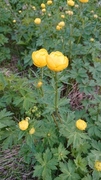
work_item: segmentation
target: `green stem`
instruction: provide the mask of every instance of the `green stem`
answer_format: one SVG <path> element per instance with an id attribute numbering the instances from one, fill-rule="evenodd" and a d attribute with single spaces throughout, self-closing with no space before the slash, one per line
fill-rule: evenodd
<path id="1" fill-rule="evenodd" d="M 58 115 L 58 83 L 57 76 L 57 72 L 55 72 L 55 114 Z"/>
<path id="2" fill-rule="evenodd" d="M 53 119 L 58 129 L 59 129 L 58 124 L 54 115 L 53 113 L 52 115 Z"/>
<path id="3" fill-rule="evenodd" d="M 41 81 L 43 78 L 43 68 L 41 68 Z"/>

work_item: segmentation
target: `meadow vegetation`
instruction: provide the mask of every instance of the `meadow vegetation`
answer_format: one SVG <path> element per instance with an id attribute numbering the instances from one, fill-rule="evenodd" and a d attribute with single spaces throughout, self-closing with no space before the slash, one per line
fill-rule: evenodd
<path id="1" fill-rule="evenodd" d="M 0 162 L 1 170 L 0 174 L 1 180 L 22 180 L 26 179 L 51 180 L 101 180 L 101 2 L 94 0 L 59 0 L 33 0 L 16 0 L 0 1 L 0 2 L 0 88 L 0 151 L 1 149 L 0 157 L 2 157 Z M 8 169 L 4 167 L 7 165 Z"/>

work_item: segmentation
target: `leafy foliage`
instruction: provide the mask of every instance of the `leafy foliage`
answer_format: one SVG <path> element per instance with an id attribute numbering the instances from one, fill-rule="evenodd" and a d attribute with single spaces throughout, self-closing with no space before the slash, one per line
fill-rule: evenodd
<path id="1" fill-rule="evenodd" d="M 1 16 L 0 23 L 0 64 L 7 65 L 7 58 L 9 61 L 12 55 L 19 57 L 17 64 L 19 68 L 22 72 L 15 73 L 14 71 L 9 73 L 4 69 L 0 67 L 0 143 L 3 150 L 14 147 L 12 145 L 19 145 L 20 149 L 19 154 L 22 157 L 24 162 L 33 169 L 33 177 L 36 177 L 41 180 L 62 180 L 74 180 L 99 180 L 101 177 L 101 169 L 99 172 L 95 167 L 95 161 L 101 161 L 101 50 L 101 25 L 100 8 L 94 0 L 88 2 L 83 4 L 76 0 L 74 7 L 69 7 L 65 1 L 54 0 L 52 4 L 48 5 L 46 1 L 10 0 L 8 5 L 5 1 L 0 1 L 0 12 Z M 69 60 L 69 67 L 63 71 L 57 73 L 50 71 L 47 67 L 35 69 L 32 65 L 31 55 L 33 51 L 39 50 L 41 48 L 45 48 L 49 53 L 53 51 L 61 51 Z M 82 119 L 87 123 L 87 128 L 84 130 L 77 128 L 76 123 L 78 119 Z M 28 128 L 25 130 L 20 129 L 19 125 L 19 121 L 28 119 Z M 56 28 L 59 22 L 63 21 L 65 25 L 60 31 Z M 45 3 L 46 7 L 46 11 L 42 13 L 41 3 Z M 41 19 L 41 24 L 37 25 L 34 21 L 37 17 Z M 42 86 L 38 88 L 37 83 L 42 80 Z M 35 132 L 30 133 L 30 130 L 34 128 Z M 72 15 L 68 14 L 68 11 L 72 11 Z"/>

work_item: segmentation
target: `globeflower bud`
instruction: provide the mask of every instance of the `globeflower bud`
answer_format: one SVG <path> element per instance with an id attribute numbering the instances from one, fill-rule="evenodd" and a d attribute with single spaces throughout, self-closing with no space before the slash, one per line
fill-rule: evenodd
<path id="1" fill-rule="evenodd" d="M 95 168 L 97 171 L 101 171 L 101 161 L 96 161 L 95 164 Z"/>
<path id="2" fill-rule="evenodd" d="M 42 48 L 42 49 L 36 51 L 32 53 L 32 57 L 33 63 L 34 65 L 41 68 L 45 66 L 46 66 L 47 62 L 46 64 L 46 58 L 48 54 L 47 50 Z"/>
<path id="3" fill-rule="evenodd" d="M 14 18 L 13 23 L 16 23 L 16 20 Z"/>
<path id="4" fill-rule="evenodd" d="M 94 42 L 94 38 L 91 38 L 90 41 L 93 42 Z"/>
<path id="5" fill-rule="evenodd" d="M 58 24 L 56 27 L 56 30 L 61 30 L 62 29 Z"/>
<path id="6" fill-rule="evenodd" d="M 74 6 L 75 4 L 76 3 L 72 0 L 67 0 L 67 4 L 70 6 Z"/>
<path id="7" fill-rule="evenodd" d="M 43 7 L 42 12 L 46 12 L 46 9 L 44 8 Z"/>
<path id="8" fill-rule="evenodd" d="M 75 4 L 75 8 L 79 8 L 79 5 L 77 4 Z"/>
<path id="9" fill-rule="evenodd" d="M 65 14 L 64 16 L 62 13 L 61 18 L 65 18 Z"/>
<path id="10" fill-rule="evenodd" d="M 67 14 L 71 16 L 73 15 L 73 11 L 66 11 L 66 15 Z"/>
<path id="11" fill-rule="evenodd" d="M 98 18 L 98 15 L 96 14 L 95 13 L 93 17 L 96 19 Z"/>
<path id="12" fill-rule="evenodd" d="M 27 120 L 23 120 L 19 122 L 19 128 L 23 131 L 27 129 L 29 125 L 28 121 Z"/>
<path id="13" fill-rule="evenodd" d="M 76 127 L 80 130 L 85 130 L 87 126 L 87 124 L 84 120 L 80 119 L 79 118 L 76 122 Z"/>
<path id="14" fill-rule="evenodd" d="M 48 0 L 47 3 L 47 5 L 51 5 L 53 2 L 50 0 Z"/>
<path id="15" fill-rule="evenodd" d="M 36 10 L 36 7 L 34 6 L 31 7 L 33 8 L 31 9 Z"/>
<path id="16" fill-rule="evenodd" d="M 41 87 L 43 83 L 40 81 L 37 83 L 37 88 L 40 88 Z"/>
<path id="17" fill-rule="evenodd" d="M 35 24 L 39 25 L 41 23 L 41 19 L 40 18 L 36 18 L 34 21 Z"/>
<path id="18" fill-rule="evenodd" d="M 29 131 L 29 135 L 30 133 L 31 135 L 35 133 L 35 128 L 31 128 Z"/>
<path id="19" fill-rule="evenodd" d="M 63 21 L 62 21 L 58 23 L 58 26 L 63 27 L 65 26 L 65 22 Z"/>
<path id="20" fill-rule="evenodd" d="M 43 2 L 41 5 L 41 8 L 45 8 L 45 4 Z"/>
<path id="21" fill-rule="evenodd" d="M 57 51 L 55 52 L 50 53 L 47 57 L 47 66 L 50 70 L 58 72 L 59 71 L 61 71 L 67 67 L 68 67 L 69 62 L 68 58 L 61 53 L 62 52 Z"/>

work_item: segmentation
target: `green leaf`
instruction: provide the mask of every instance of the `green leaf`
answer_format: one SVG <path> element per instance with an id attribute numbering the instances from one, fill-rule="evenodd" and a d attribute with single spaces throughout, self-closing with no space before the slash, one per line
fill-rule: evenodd
<path id="1" fill-rule="evenodd" d="M 78 169 L 79 167 L 82 171 L 87 172 L 87 168 L 86 165 L 87 167 L 87 162 L 86 158 L 82 158 L 80 155 L 79 153 L 74 161 Z"/>
<path id="2" fill-rule="evenodd" d="M 35 167 L 34 174 L 33 176 L 36 177 L 34 176 L 38 177 L 42 177 L 44 179 L 48 179 L 52 180 L 52 170 L 56 170 L 57 168 L 56 166 L 58 162 L 57 162 L 56 158 L 52 157 L 52 154 L 50 150 L 48 149 L 46 149 L 45 153 L 41 154 L 42 153 L 37 153 L 35 156 L 36 159 L 39 164 L 40 165 L 36 165 Z M 38 171 L 40 168 L 41 170 L 38 172 Z M 40 175 L 39 173 L 40 171 Z"/>
<path id="3" fill-rule="evenodd" d="M 54 179 L 56 180 L 68 180 L 66 179 L 71 180 L 81 180 L 80 176 L 74 171 L 76 171 L 76 167 L 75 166 L 71 160 L 69 160 L 68 163 L 64 163 L 60 162 L 60 169 L 62 172 L 62 174 L 58 175 L 60 176 Z"/>

